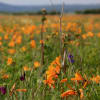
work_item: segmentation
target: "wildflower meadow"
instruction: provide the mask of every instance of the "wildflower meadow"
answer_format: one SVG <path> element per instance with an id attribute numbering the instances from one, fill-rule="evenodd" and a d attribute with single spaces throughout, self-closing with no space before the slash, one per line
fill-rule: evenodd
<path id="1" fill-rule="evenodd" d="M 82 15 L 64 14 L 60 19 L 59 15 L 53 15 L 53 16 L 45 14 L 45 9 L 43 9 L 43 15 L 28 16 L 1 15 L 0 18 L 0 100 L 100 100 L 100 15 Z"/>

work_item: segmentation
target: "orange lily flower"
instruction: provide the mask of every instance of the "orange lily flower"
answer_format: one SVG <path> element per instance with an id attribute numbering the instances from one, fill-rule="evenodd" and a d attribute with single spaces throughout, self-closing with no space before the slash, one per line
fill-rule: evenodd
<path id="1" fill-rule="evenodd" d="M 7 63 L 7 65 L 11 65 L 13 62 L 12 58 L 8 58 Z"/>
<path id="2" fill-rule="evenodd" d="M 9 54 L 13 54 L 17 51 L 14 49 L 10 49 L 8 50 Z"/>
<path id="3" fill-rule="evenodd" d="M 91 80 L 97 83 L 97 84 L 100 83 L 100 76 L 98 74 L 97 76 L 90 79 Z"/>
<path id="4" fill-rule="evenodd" d="M 8 74 L 4 74 L 2 77 L 2 79 L 8 79 L 9 77 L 9 75 Z"/>
<path id="5" fill-rule="evenodd" d="M 77 95 L 77 92 L 73 90 L 69 90 L 61 94 L 61 96 L 62 98 L 73 95 Z"/>
<path id="6" fill-rule="evenodd" d="M 34 67 L 37 68 L 40 66 L 40 63 L 37 61 L 34 62 Z"/>
<path id="7" fill-rule="evenodd" d="M 65 78 L 61 80 L 60 83 L 63 83 L 67 82 L 67 78 Z"/>
<path id="8" fill-rule="evenodd" d="M 75 78 L 71 78 L 71 80 L 76 81 L 74 80 L 79 81 L 83 81 L 84 80 L 80 73 L 76 72 L 78 73 L 75 73 Z"/>
<path id="9" fill-rule="evenodd" d="M 35 40 L 32 40 L 30 43 L 30 44 L 32 48 L 36 48 L 36 45 Z"/>
<path id="10" fill-rule="evenodd" d="M 23 67 L 24 71 L 30 71 L 32 69 L 27 66 L 25 66 Z"/>
<path id="11" fill-rule="evenodd" d="M 27 92 L 27 89 L 16 89 L 17 92 Z"/>
<path id="12" fill-rule="evenodd" d="M 80 99 L 83 99 L 84 96 L 83 89 L 79 89 L 80 93 Z"/>

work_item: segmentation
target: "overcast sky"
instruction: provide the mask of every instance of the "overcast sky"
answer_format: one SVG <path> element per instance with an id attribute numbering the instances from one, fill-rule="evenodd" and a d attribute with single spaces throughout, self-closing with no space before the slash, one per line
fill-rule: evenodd
<path id="1" fill-rule="evenodd" d="M 55 4 L 59 4 L 63 1 L 67 4 L 98 4 L 99 3 L 100 5 L 100 0 L 0 0 L 0 2 L 11 4 L 18 5 L 40 5 L 49 4 L 50 6 L 50 1 L 51 1 Z"/>

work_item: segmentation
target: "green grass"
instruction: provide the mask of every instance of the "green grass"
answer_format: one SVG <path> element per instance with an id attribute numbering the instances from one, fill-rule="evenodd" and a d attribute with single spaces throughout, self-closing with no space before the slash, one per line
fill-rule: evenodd
<path id="1" fill-rule="evenodd" d="M 2 26 L 3 30 L 4 31 L 0 31 L 0 35 L 2 38 L 1 43 L 2 41 L 2 45 L 0 46 L 0 86 L 5 86 L 7 89 L 7 93 L 3 96 L 1 92 L 0 95 L 0 100 L 67 100 L 67 99 L 61 99 L 60 95 L 61 95 L 62 92 L 69 90 L 69 89 L 66 84 L 70 84 L 73 88 L 78 90 L 79 89 L 83 87 L 82 84 L 76 84 L 78 83 L 73 84 L 73 82 L 69 79 L 73 78 L 76 72 L 79 71 L 83 77 L 86 75 L 89 81 L 92 76 L 100 75 L 100 39 L 95 35 L 100 31 L 93 26 L 93 29 L 94 37 L 89 37 L 85 40 L 81 38 L 82 34 L 87 33 L 84 27 L 87 23 L 91 24 L 93 20 L 94 24 L 93 25 L 97 24 L 96 23 L 100 24 L 99 21 L 100 21 L 99 14 L 98 16 L 90 17 L 90 19 L 85 19 L 89 16 L 82 16 L 82 18 L 79 18 L 77 14 L 77 16 L 71 20 L 69 20 L 70 16 L 64 17 L 63 25 L 63 32 L 66 34 L 71 34 L 71 37 L 66 37 L 65 42 L 69 42 L 68 38 L 72 38 L 70 39 L 75 42 L 79 42 L 80 46 L 72 45 L 69 43 L 68 44 L 64 46 L 67 50 L 67 55 L 70 53 L 74 56 L 75 63 L 73 65 L 69 62 L 67 57 L 66 58 L 66 70 L 64 70 L 61 67 L 61 71 L 55 84 L 55 88 L 51 88 L 43 83 L 43 80 L 45 80 L 45 72 L 47 71 L 48 67 L 53 60 L 55 60 L 56 57 L 60 56 L 60 44 L 59 35 L 55 35 L 55 30 L 57 30 L 56 28 L 52 29 L 51 26 L 53 24 L 58 23 L 59 26 L 58 20 L 54 20 L 54 18 L 50 16 L 50 19 L 48 16 L 48 23 L 46 23 L 47 27 L 45 32 L 44 33 L 44 42 L 45 40 L 44 47 L 44 61 L 45 59 L 44 65 L 36 69 L 34 67 L 34 62 L 36 61 L 41 62 L 41 49 L 40 38 L 40 34 L 37 34 L 37 31 L 40 31 L 40 24 L 41 24 L 40 20 L 40 16 L 31 17 L 27 17 L 23 16 L 24 17 L 12 16 L 8 16 L 1 18 L 0 19 L 0 26 Z M 100 79 L 98 84 L 95 84 L 97 83 L 91 81 L 83 91 L 84 91 L 84 96 L 83 100 L 100 100 Z M 80 27 L 82 32 L 78 35 L 81 37 L 77 39 L 75 34 L 78 32 L 74 32 L 70 31 L 66 31 L 66 27 L 68 22 L 70 22 L 81 23 L 77 26 Z M 15 32 L 20 32 L 16 34 L 18 34 L 22 36 L 22 40 L 21 44 L 18 45 L 18 44 L 13 47 L 9 47 L 8 44 L 12 39 L 13 36 Z M 28 28 L 24 26 L 31 26 L 32 25 L 36 25 L 37 28 L 29 34 L 24 34 L 23 30 L 22 32 L 22 27 L 25 27 L 26 31 L 27 29 Z M 15 89 L 27 89 L 27 92 L 13 92 L 12 96 L 10 96 L 10 91 L 14 83 L 16 83 L 16 85 Z M 20 76 L 24 73 L 23 66 L 26 66 L 25 65 L 32 69 L 31 70 L 25 72 L 25 80 L 23 81 L 20 80 Z M 31 39 L 36 41 L 36 48 L 31 48 L 30 44 Z M 13 60 L 13 64 L 9 65 L 7 65 L 7 58 L 11 56 Z M 69 96 L 68 99 L 69 100 L 80 100 L 79 96 Z M 8 53 L 8 49 L 12 48 L 16 50 L 16 51 L 17 52 L 12 55 Z M 63 78 L 67 78 L 68 80 L 65 84 L 60 84 L 60 82 Z M 10 78 L 6 79 L 2 79 L 2 75 L 5 75 L 3 74 L 8 74 Z M 8 40 L 4 40 L 4 38 L 5 34 L 9 34 L 9 38 Z M 21 49 L 24 45 L 26 47 L 26 51 L 24 52 L 23 53 Z M 31 34 L 33 34 L 33 37 L 34 38 L 30 39 Z M 11 32 L 10 33 L 11 29 L 15 31 Z M 14 30 L 14 26 L 16 26 L 15 30 Z M 69 18 L 67 21 L 67 17 Z M 1 50 L 2 47 L 3 50 Z M 87 20 L 85 21 L 82 20 Z M 98 22 L 96 21 L 99 20 Z M 88 44 L 85 43 L 90 43 Z"/>

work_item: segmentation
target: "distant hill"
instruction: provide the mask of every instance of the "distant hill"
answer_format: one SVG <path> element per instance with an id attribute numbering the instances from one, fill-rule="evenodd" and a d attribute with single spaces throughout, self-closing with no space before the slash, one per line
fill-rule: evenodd
<path id="1" fill-rule="evenodd" d="M 35 12 L 39 11 L 43 8 L 45 8 L 49 11 L 51 11 L 55 9 L 56 7 L 56 11 L 60 11 L 61 7 L 60 5 L 55 5 L 55 8 L 51 7 L 53 6 L 48 5 L 34 6 L 36 5 L 30 6 L 19 6 L 11 5 L 3 3 L 0 3 L 0 12 L 12 12 L 10 13 L 15 12 L 13 13 L 20 12 Z M 99 9 L 100 8 L 100 4 L 96 4 L 94 5 L 65 5 L 64 7 L 64 11 L 67 12 L 73 12 L 82 10 L 91 9 Z"/>
<path id="2" fill-rule="evenodd" d="M 100 14 L 100 9 L 91 9 L 89 10 L 88 8 L 87 10 L 81 11 L 76 11 L 77 14 Z"/>

